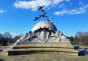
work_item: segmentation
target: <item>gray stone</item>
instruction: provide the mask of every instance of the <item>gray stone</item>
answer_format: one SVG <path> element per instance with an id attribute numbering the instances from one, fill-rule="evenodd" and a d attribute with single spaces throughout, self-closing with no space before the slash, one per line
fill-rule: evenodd
<path id="1" fill-rule="evenodd" d="M 17 55 L 32 54 L 53 54 L 68 55 L 76 55 L 76 56 L 80 55 L 84 55 L 85 53 L 85 49 L 79 49 L 79 47 L 73 43 L 68 39 L 66 39 L 68 38 L 59 31 L 57 29 L 55 26 L 55 25 L 48 21 L 41 21 L 35 25 L 32 30 L 28 32 L 14 43 L 11 47 L 13 48 L 9 49 L 5 49 L 3 50 L 4 54 L 9 56 L 10 55 Z M 52 58 L 50 56 L 46 56 L 48 57 L 45 57 L 45 59 L 49 59 L 48 60 Z M 31 59 L 34 60 L 35 60 L 35 58 Z"/>
<path id="2" fill-rule="evenodd" d="M 13 46 L 17 44 L 18 43 L 22 43 L 26 42 L 24 43 L 29 42 L 38 42 L 42 43 L 51 42 L 70 42 L 69 38 L 68 40 L 67 37 L 63 35 L 60 31 L 57 31 L 57 27 L 56 29 L 55 25 L 48 21 L 41 21 L 35 25 L 32 30 L 27 33 L 19 39 L 18 38 L 17 42 L 15 42 Z"/>

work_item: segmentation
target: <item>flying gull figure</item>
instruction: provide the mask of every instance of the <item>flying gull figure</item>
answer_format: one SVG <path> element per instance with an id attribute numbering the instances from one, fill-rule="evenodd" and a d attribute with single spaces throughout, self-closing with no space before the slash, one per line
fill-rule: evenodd
<path id="1" fill-rule="evenodd" d="M 39 6 L 39 10 L 40 10 L 45 6 L 43 5 L 44 6 Z"/>
<path id="2" fill-rule="evenodd" d="M 44 19 L 46 12 L 47 14 L 47 10 L 44 14 L 39 15 L 41 18 L 41 15 Z"/>
<path id="3" fill-rule="evenodd" d="M 37 17 L 34 18 L 36 19 L 32 21 L 35 21 L 40 19 Z"/>
<path id="4" fill-rule="evenodd" d="M 39 6 L 39 11 L 45 12 L 45 11 L 41 9 L 45 6 L 43 5 L 44 6 Z"/>
<path id="5" fill-rule="evenodd" d="M 50 23 L 55 23 L 57 21 L 53 21 Z"/>
<path id="6" fill-rule="evenodd" d="M 42 8 L 45 6 L 43 5 L 44 6 L 39 6 L 39 11 L 42 11 L 43 13 L 44 14 L 40 14 L 39 17 L 35 17 L 35 20 L 32 21 L 40 20 L 38 19 L 42 17 L 44 17 L 42 18 L 46 17 L 48 22 L 49 21 L 52 19 L 53 19 L 53 17 L 49 18 L 47 17 L 49 16 L 45 16 L 47 12 L 47 11 L 42 10 Z M 52 23 L 53 23 L 53 22 L 52 21 Z"/>
<path id="7" fill-rule="evenodd" d="M 40 10 L 40 11 L 45 12 L 44 10 Z"/>
<path id="8" fill-rule="evenodd" d="M 47 17 L 47 21 L 49 21 L 54 18 L 52 17 L 48 18 L 47 16 L 44 17 Z"/>

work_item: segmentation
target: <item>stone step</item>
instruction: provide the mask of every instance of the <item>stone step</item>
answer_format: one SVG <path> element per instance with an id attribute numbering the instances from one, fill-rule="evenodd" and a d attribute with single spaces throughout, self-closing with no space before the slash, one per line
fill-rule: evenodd
<path id="1" fill-rule="evenodd" d="M 85 49 L 74 49 L 76 50 L 72 49 L 68 49 L 58 48 L 29 48 L 27 49 L 11 49 L 7 51 L 8 50 L 5 51 L 4 49 L 3 53 L 8 56 L 11 55 L 19 55 L 32 54 L 57 54 L 70 55 L 77 55 L 75 56 L 81 55 L 85 55 Z"/>
<path id="2" fill-rule="evenodd" d="M 57 54 L 62 55 L 71 55 L 76 56 L 85 55 L 85 52 L 84 51 L 80 52 L 65 52 L 61 51 L 57 52 L 47 51 L 5 51 L 2 53 L 6 53 L 4 54 L 8 56 L 15 55 L 22 55 L 35 54 L 55 54 L 59 55 Z"/>
<path id="3" fill-rule="evenodd" d="M 53 52 L 45 51 L 47 52 L 42 51 L 44 52 L 38 51 L 4 51 L 3 53 L 8 56 L 13 55 L 21 55 L 34 54 L 74 54 L 78 55 L 78 53 L 76 51 L 75 53 L 71 52 Z"/>
<path id="4" fill-rule="evenodd" d="M 55 54 L 68 55 L 73 55 L 77 56 L 81 55 L 85 55 L 85 49 L 80 49 L 78 45 L 73 44 L 69 43 L 27 43 L 29 44 L 25 43 L 27 44 L 23 43 L 25 44 L 17 44 L 16 46 L 12 47 L 9 49 L 7 49 L 3 50 L 3 53 L 8 56 L 13 55 L 23 55 L 27 54 L 25 55 L 30 54 Z"/>
<path id="5" fill-rule="evenodd" d="M 37 48 L 42 48 L 40 47 L 45 48 L 45 47 L 50 48 L 50 47 L 53 48 L 72 48 L 76 49 L 80 47 L 77 45 L 72 45 L 68 43 L 60 43 L 62 44 L 58 43 L 31 43 L 29 44 L 20 44 L 13 47 L 13 49 L 28 48 L 32 48 L 36 47 Z"/>
<path id="6" fill-rule="evenodd" d="M 8 51 L 42 51 L 40 52 L 45 51 L 57 52 L 61 51 L 66 52 L 79 52 L 77 50 L 64 48 L 26 48 L 24 49 L 11 49 Z"/>
<path id="7" fill-rule="evenodd" d="M 64 48 L 46 48 L 48 47 L 42 48 L 43 47 L 39 48 L 27 48 L 15 49 L 9 48 L 11 49 L 5 49 L 4 48 L 3 53 L 8 56 L 11 55 L 19 55 L 32 54 L 57 54 L 70 55 L 77 55 L 75 56 L 81 55 L 85 55 L 85 49 L 78 49 Z"/>

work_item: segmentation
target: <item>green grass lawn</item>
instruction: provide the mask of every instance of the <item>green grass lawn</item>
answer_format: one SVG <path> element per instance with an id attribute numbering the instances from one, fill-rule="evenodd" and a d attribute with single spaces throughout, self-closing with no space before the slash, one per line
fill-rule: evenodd
<path id="1" fill-rule="evenodd" d="M 88 46 L 86 45 L 78 45 L 82 48 L 88 48 Z"/>

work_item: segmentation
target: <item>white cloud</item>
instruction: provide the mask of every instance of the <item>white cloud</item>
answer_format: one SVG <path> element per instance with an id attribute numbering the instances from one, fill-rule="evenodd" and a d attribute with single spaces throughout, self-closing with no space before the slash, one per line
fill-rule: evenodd
<path id="1" fill-rule="evenodd" d="M 0 13 L 3 13 L 7 11 L 8 10 L 4 10 L 0 9 Z"/>
<path id="2" fill-rule="evenodd" d="M 66 10 L 60 11 L 54 13 L 55 15 L 59 15 L 70 14 L 76 14 L 85 13 L 85 11 L 83 10 L 79 10 L 74 9 L 70 10 Z"/>
<path id="3" fill-rule="evenodd" d="M 81 3 L 83 2 L 79 2 L 79 5 L 83 4 Z"/>
<path id="4" fill-rule="evenodd" d="M 58 6 L 60 7 L 58 8 L 62 8 L 64 5 L 64 4 L 62 4 Z"/>
<path id="5" fill-rule="evenodd" d="M 3 13 L 5 11 L 1 10 L 0 9 L 0 13 Z"/>
<path id="6" fill-rule="evenodd" d="M 71 0 L 32 0 L 30 1 L 16 1 L 14 4 L 15 7 L 17 8 L 21 8 L 34 10 L 36 11 L 38 7 L 39 6 L 43 6 L 43 4 L 46 8 L 47 7 L 54 4 L 58 4 L 64 1 L 67 2 Z"/>
<path id="7" fill-rule="evenodd" d="M 59 15 L 70 14 L 78 14 L 85 13 L 86 12 L 86 8 L 88 8 L 88 5 L 85 6 L 78 9 L 66 10 L 65 10 L 54 12 L 55 15 Z"/>
<path id="8" fill-rule="evenodd" d="M 53 4 L 58 4 L 64 1 L 69 2 L 71 0 L 53 0 Z"/>
<path id="9" fill-rule="evenodd" d="M 30 1 L 19 1 L 14 3 L 14 6 L 17 8 L 23 8 L 28 9 L 37 10 L 38 5 L 39 6 L 43 6 L 43 5 L 47 7 L 48 6 L 52 3 L 51 2 L 50 0 L 41 0 L 43 1 L 39 0 L 34 0 Z"/>

